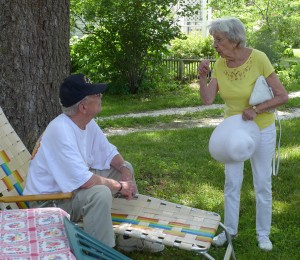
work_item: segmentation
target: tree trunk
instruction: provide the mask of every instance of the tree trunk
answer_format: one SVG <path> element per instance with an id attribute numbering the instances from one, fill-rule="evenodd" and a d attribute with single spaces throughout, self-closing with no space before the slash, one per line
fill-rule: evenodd
<path id="1" fill-rule="evenodd" d="M 60 112 L 60 108 L 58 94 L 59 87 L 63 80 L 70 72 L 69 37 L 69 0 L 0 0 L 0 26 L 1 30 L 0 39 L 0 105 L 17 133 L 31 152 L 37 139 L 51 120 Z"/>

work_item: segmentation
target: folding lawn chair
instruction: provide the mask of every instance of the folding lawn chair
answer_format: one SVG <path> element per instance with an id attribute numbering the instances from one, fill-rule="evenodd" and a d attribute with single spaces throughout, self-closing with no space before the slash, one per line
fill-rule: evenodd
<path id="1" fill-rule="evenodd" d="M 0 211 L 0 234 L 4 234 L 9 239 L 18 239 L 29 232 L 31 239 L 35 237 L 34 241 L 26 245 L 25 240 L 20 240 L 20 249 L 16 246 L 8 249 L 12 250 L 14 249 L 18 252 L 15 256 L 11 251 L 9 259 L 15 259 L 23 256 L 27 259 L 26 251 L 35 250 L 42 250 L 34 244 L 49 243 L 54 240 L 56 244 L 64 242 L 64 238 L 60 227 L 59 214 L 67 214 L 59 209 L 50 212 L 52 217 L 57 219 L 56 227 L 52 225 L 50 231 L 46 231 L 48 238 L 42 237 L 42 242 L 38 241 L 41 237 L 37 235 L 38 229 L 35 224 L 38 220 L 40 215 L 51 210 L 47 208 L 29 210 L 29 201 L 46 201 L 49 203 L 43 205 L 55 204 L 55 200 L 64 199 L 71 199 L 72 193 L 49 194 L 22 196 L 25 181 L 31 156 L 30 154 L 8 121 L 0 106 L 0 210 L 10 210 L 9 214 Z M 130 260 L 128 257 L 92 238 L 82 230 L 76 227 L 65 218 L 64 225 L 72 252 L 78 260 L 93 259 Z M 16 223 L 28 223 L 15 234 L 13 232 L 15 228 L 11 231 L 5 227 L 9 224 L 7 218 L 12 220 L 12 225 L 20 225 L 13 222 L 12 216 L 16 216 Z M 51 238 L 49 234 L 58 233 L 60 234 L 59 239 Z M 63 259 L 73 259 L 72 256 L 63 255 Z M 0 249 L 0 258 L 3 259 L 1 254 L 2 250 L 9 250 L 5 247 Z M 4 247 L 4 240 L 1 236 L 0 243 Z M 61 252 L 55 253 L 50 258 L 62 254 Z M 44 251 L 42 257 L 47 257 Z M 27 226 L 31 231 L 26 230 Z M 62 251 L 65 255 L 66 250 Z M 20 216 L 23 216 L 22 221 Z"/>
<path id="2" fill-rule="evenodd" d="M 8 121 L 1 107 L 0 108 L 0 209 L 24 209 L 29 208 L 28 201 L 41 201 L 46 200 L 53 203 L 57 200 L 70 198 L 73 194 L 71 193 L 49 194 L 39 195 L 22 196 L 24 186 L 27 175 L 29 163 L 31 158 L 31 156 L 27 149 L 14 130 Z"/>
<path id="3" fill-rule="evenodd" d="M 138 194 L 134 200 L 127 200 L 123 198 L 114 198 L 112 208 L 112 217 L 115 234 L 125 235 L 163 244 L 164 245 L 195 252 L 206 257 L 208 259 L 214 259 L 208 252 L 211 246 L 212 240 L 219 226 L 225 231 L 227 237 L 228 243 L 224 259 L 235 259 L 235 256 L 230 236 L 224 225 L 220 221 L 220 215 L 215 213 L 173 203 L 148 196 Z"/>
<path id="4" fill-rule="evenodd" d="M 219 226 L 226 232 L 228 243 L 224 259 L 236 259 L 230 237 L 218 214 L 173 203 L 148 196 L 138 194 L 134 200 L 128 200 L 121 198 L 114 198 L 112 208 L 112 217 L 115 233 L 121 235 L 126 235 L 143 239 L 186 250 L 193 251 L 209 259 L 214 259 L 208 252 L 211 246 L 212 240 Z M 71 199 L 72 193 L 49 194 L 39 195 L 22 196 L 31 155 L 15 132 L 0 107 L 0 209 L 28 208 L 28 201 L 37 201 L 49 200 L 55 203 L 55 200 L 62 199 Z M 76 236 L 81 239 L 83 238 L 88 240 L 86 235 L 82 235 L 76 228 Z M 79 242 L 84 245 L 85 242 Z"/>

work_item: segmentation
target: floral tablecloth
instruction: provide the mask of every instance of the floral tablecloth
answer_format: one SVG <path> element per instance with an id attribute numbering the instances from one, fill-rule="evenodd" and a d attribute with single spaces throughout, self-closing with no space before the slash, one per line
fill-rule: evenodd
<path id="1" fill-rule="evenodd" d="M 40 208 L 36 209 L 25 209 L 0 211 L 0 260 L 33 260 L 37 259 L 50 260 L 55 260 L 76 259 L 72 253 L 71 253 L 63 222 L 63 218 L 68 215 L 66 212 L 58 208 Z"/>

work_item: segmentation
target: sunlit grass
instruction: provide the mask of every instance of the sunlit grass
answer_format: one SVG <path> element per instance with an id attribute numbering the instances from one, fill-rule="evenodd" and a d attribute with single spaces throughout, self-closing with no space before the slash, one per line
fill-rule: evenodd
<path id="1" fill-rule="evenodd" d="M 112 136 L 108 139 L 118 147 L 120 152 L 133 164 L 140 193 L 165 199 L 174 202 L 218 213 L 223 220 L 224 214 L 223 202 L 224 169 L 222 164 L 213 160 L 208 151 L 208 140 L 214 128 L 194 128 L 186 129 L 159 131 L 151 131 L 140 133 L 132 133 L 125 136 Z M 281 160 L 279 176 L 273 178 L 273 218 L 271 236 L 274 246 L 273 252 L 262 252 L 257 246 L 255 231 L 255 195 L 253 190 L 252 177 L 249 161 L 245 163 L 245 175 L 242 190 L 239 236 L 233 241 L 237 259 L 299 259 L 300 235 L 300 173 L 300 138 L 299 134 L 300 119 L 282 120 Z M 170 248 L 166 248 L 162 253 L 154 254 L 146 254 L 142 252 L 125 253 L 136 260 L 157 259 L 183 259 L 187 260 L 200 259 L 194 253 Z M 210 254 L 217 259 L 223 259 L 224 248 L 210 248 Z"/>
<path id="2" fill-rule="evenodd" d="M 174 115 L 163 115 L 152 117 L 154 116 L 134 117 L 129 117 L 115 118 L 113 119 L 100 116 L 97 121 L 103 130 L 104 129 L 110 127 L 118 128 L 123 127 L 121 128 L 132 127 L 153 127 L 159 124 L 178 123 L 182 123 L 189 122 L 192 120 L 197 120 L 207 118 L 216 117 L 220 117 L 224 114 L 222 109 L 212 109 L 210 110 L 203 111 L 192 113 L 187 113 L 183 115 L 176 114 Z"/>
<path id="3" fill-rule="evenodd" d="M 199 128 L 195 128 L 171 130 L 138 132 L 120 136 L 108 136 L 109 140 L 117 146 L 124 158 L 133 164 L 140 193 L 145 194 L 189 206 L 218 213 L 224 221 L 224 199 L 223 195 L 224 177 L 224 166 L 212 159 L 208 151 L 208 143 L 213 127 Z M 250 162 L 245 162 L 244 179 L 241 195 L 241 202 L 239 232 L 238 237 L 233 241 L 237 259 L 257 259 L 261 260 L 278 259 L 300 260 L 299 250 L 300 246 L 300 139 L 299 131 L 300 127 L 300 118 L 288 120 L 282 120 L 281 156 L 279 175 L 273 178 L 273 216 L 271 232 L 271 239 L 275 248 L 270 252 L 263 252 L 257 248 L 255 225 L 255 199 Z M 174 93 L 154 96 L 117 96 L 103 96 L 103 111 L 98 124 L 104 129 L 109 128 L 146 127 L 151 128 L 163 124 L 171 124 L 175 122 L 187 123 L 193 120 L 200 120 L 207 117 L 222 117 L 223 113 L 222 109 L 217 109 L 182 115 L 173 115 L 152 117 L 108 119 L 112 115 L 151 111 L 175 107 L 200 106 L 197 87 L 191 88 L 187 87 Z M 168 247 L 162 253 L 152 254 L 142 252 L 124 253 L 135 260 L 162 259 L 160 260 L 172 259 L 195 260 L 200 258 L 193 253 Z M 280 111 L 289 111 L 300 106 L 300 98 L 293 98 L 286 105 L 279 107 Z M 222 259 L 226 249 L 212 247 L 209 253 L 216 259 Z M 290 87 L 291 91 L 299 91 L 299 87 L 295 85 Z M 296 53 L 300 59 L 300 48 Z M 217 103 L 222 103 L 218 96 Z"/>

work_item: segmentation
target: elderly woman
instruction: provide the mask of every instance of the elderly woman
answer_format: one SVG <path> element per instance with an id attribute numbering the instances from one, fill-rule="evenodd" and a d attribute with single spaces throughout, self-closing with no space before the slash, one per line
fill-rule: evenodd
<path id="1" fill-rule="evenodd" d="M 272 196 L 271 177 L 272 159 L 275 152 L 276 138 L 275 117 L 273 113 L 269 111 L 288 101 L 288 97 L 287 92 L 275 73 L 274 69 L 266 55 L 262 52 L 251 48 L 246 47 L 245 27 L 239 19 L 235 18 L 222 18 L 216 20 L 211 23 L 209 32 L 214 37 L 214 47 L 220 56 L 215 64 L 210 82 L 207 84 L 207 78 L 210 71 L 209 62 L 206 60 L 201 62 L 199 66 L 200 92 L 202 103 L 206 105 L 212 104 L 218 92 L 225 103 L 225 118 L 234 115 L 241 114 L 244 120 L 253 120 L 260 127 L 260 145 L 250 159 L 256 196 L 256 230 L 259 249 L 268 251 L 272 250 L 272 243 L 269 238 L 271 224 L 272 210 Z M 224 221 L 231 236 L 235 237 L 238 232 L 239 213 L 240 203 L 240 194 L 243 178 L 244 162 L 238 162 L 234 163 L 225 163 L 224 208 Z M 249 99 L 256 80 L 261 74 L 265 77 L 274 94 L 274 98 L 254 106 L 249 105 Z M 224 232 L 214 238 L 213 244 L 217 246 L 223 246 L 226 242 L 226 237 Z"/>

